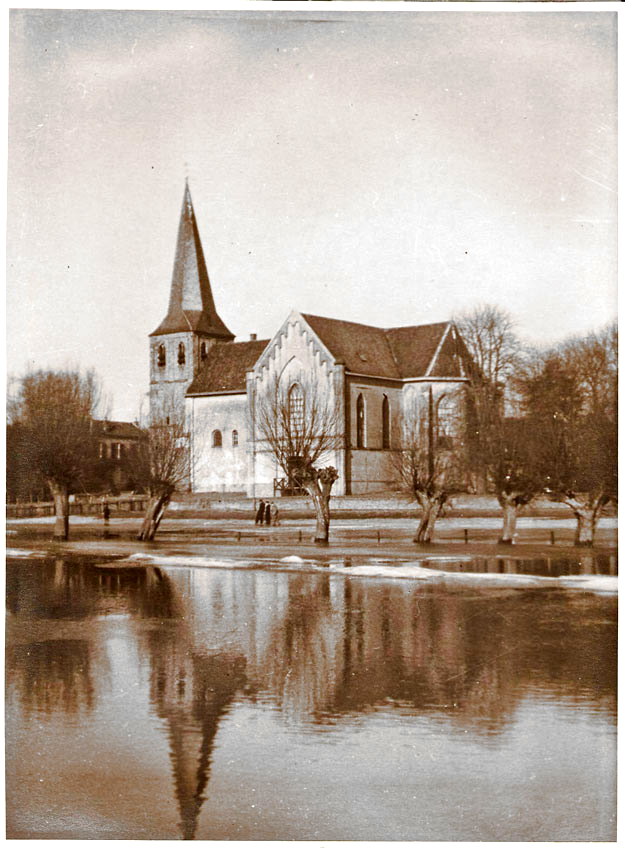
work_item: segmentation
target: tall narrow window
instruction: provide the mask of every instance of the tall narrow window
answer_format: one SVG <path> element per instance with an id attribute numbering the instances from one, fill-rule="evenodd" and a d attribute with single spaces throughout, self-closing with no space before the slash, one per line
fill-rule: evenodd
<path id="1" fill-rule="evenodd" d="M 157 352 L 157 362 L 159 367 L 165 367 L 166 363 L 166 349 L 164 344 L 159 344 Z"/>
<path id="2" fill-rule="evenodd" d="M 390 449 L 390 406 L 388 397 L 384 394 L 382 405 L 382 445 L 383 449 Z"/>
<path id="3" fill-rule="evenodd" d="M 207 356 L 207 345 L 205 341 L 202 341 L 200 347 L 200 357 L 201 361 L 205 360 Z"/>
<path id="4" fill-rule="evenodd" d="M 222 448 L 222 435 L 220 430 L 215 430 L 212 434 L 212 446 L 215 448 Z"/>
<path id="5" fill-rule="evenodd" d="M 302 434 L 304 421 L 304 399 L 301 387 L 298 383 L 294 383 L 291 387 L 288 394 L 288 409 L 290 426 L 293 436 L 298 436 Z"/>
<path id="6" fill-rule="evenodd" d="M 356 407 L 357 416 L 356 429 L 356 440 L 357 448 L 361 448 L 365 447 L 365 402 L 362 394 L 359 394 Z"/>
<path id="7" fill-rule="evenodd" d="M 181 367 L 185 364 L 186 358 L 186 354 L 184 342 L 180 342 L 178 346 L 178 363 Z"/>
<path id="8" fill-rule="evenodd" d="M 233 430 L 232 433 L 232 445 L 233 447 L 237 447 L 239 443 L 239 439 L 238 432 L 237 430 Z"/>

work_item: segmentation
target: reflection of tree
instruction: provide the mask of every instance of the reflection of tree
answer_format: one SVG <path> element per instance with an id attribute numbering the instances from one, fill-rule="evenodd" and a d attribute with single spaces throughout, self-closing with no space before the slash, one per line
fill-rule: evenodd
<path id="1" fill-rule="evenodd" d="M 149 633 L 147 645 L 151 663 L 150 695 L 158 715 L 167 721 L 175 791 L 180 813 L 183 838 L 194 839 L 198 818 L 209 777 L 215 738 L 221 718 L 226 714 L 237 692 L 243 686 L 245 661 L 242 657 L 221 654 L 205 656 L 196 652 L 183 621 L 173 626 L 167 624 Z"/>
<path id="2" fill-rule="evenodd" d="M 85 619 L 99 613 L 120 612 L 137 615 L 142 618 L 171 618 L 182 614 L 175 607 L 177 601 L 169 582 L 163 580 L 159 569 L 151 567 L 113 567 L 99 566 L 87 561 L 57 559 L 34 563 L 7 561 L 6 582 L 7 608 L 11 613 L 26 615 L 39 619 Z"/>
<path id="3" fill-rule="evenodd" d="M 336 666 L 338 650 L 336 626 L 332 619 L 332 610 L 329 600 L 329 578 L 325 576 L 319 579 L 304 575 L 291 575 L 288 584 L 288 597 L 284 614 L 276 623 L 267 645 L 265 670 L 268 677 L 269 688 L 276 692 L 284 711 L 296 715 L 313 715 L 323 708 L 330 694 L 330 686 Z"/>
<path id="4" fill-rule="evenodd" d="M 16 687 L 26 713 L 41 712 L 49 714 L 61 710 L 67 714 L 75 714 L 82 710 L 91 710 L 93 706 L 93 688 L 90 670 L 89 645 L 86 640 L 63 639 L 20 644 L 10 647 L 6 653 L 7 671 L 7 683 Z"/>
<path id="5" fill-rule="evenodd" d="M 588 623 L 588 616 L 574 612 L 579 599 L 557 592 L 551 601 L 543 594 L 538 605 L 535 592 L 477 593 L 444 591 L 345 579 L 342 593 L 334 593 L 331 602 L 325 577 L 321 583 L 301 575 L 289 582 L 289 599 L 283 614 L 276 620 L 264 659 L 265 685 L 274 692 L 285 711 L 320 723 L 336 715 L 360 713 L 391 702 L 413 711 L 437 713 L 461 725 L 469 723 L 475 732 L 492 732 L 502 727 L 528 688 L 540 687 L 564 697 L 612 698 L 612 707 L 615 694 L 614 668 L 615 628 L 609 621 Z"/>

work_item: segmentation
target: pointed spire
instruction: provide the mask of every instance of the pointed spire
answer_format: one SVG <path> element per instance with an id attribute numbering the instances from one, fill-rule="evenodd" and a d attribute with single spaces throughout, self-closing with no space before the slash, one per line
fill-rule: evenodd
<path id="1" fill-rule="evenodd" d="M 169 306 L 166 317 L 151 335 L 193 331 L 224 340 L 233 340 L 234 336 L 225 325 L 217 313 L 214 302 L 188 183 L 188 177 L 186 177 L 171 287 Z"/>

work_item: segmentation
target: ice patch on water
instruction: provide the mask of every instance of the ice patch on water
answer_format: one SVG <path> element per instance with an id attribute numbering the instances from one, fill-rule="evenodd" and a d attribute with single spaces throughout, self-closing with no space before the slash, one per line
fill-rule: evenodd
<path id="1" fill-rule="evenodd" d="M 441 570 L 431 567 L 434 562 L 472 562 L 471 556 L 426 558 L 402 563 L 395 560 L 367 558 L 364 563 L 358 555 L 351 558 L 347 556 L 327 561 L 301 558 L 295 554 L 278 559 L 235 559 L 217 558 L 191 554 L 177 554 L 137 552 L 116 563 L 117 565 L 130 564 L 142 565 L 215 568 L 222 569 L 258 569 L 289 570 L 302 568 L 313 572 L 331 570 L 331 574 L 368 578 L 406 579 L 450 586 L 485 587 L 516 589 L 556 588 L 606 594 L 618 594 L 618 580 L 616 576 L 598 575 L 562 576 L 558 577 L 524 574 L 477 572 L 457 572 Z M 16 556 L 46 555 L 20 551 Z"/>
<path id="2" fill-rule="evenodd" d="M 138 552 L 119 562 L 121 564 L 126 563 L 165 566 L 228 568 L 243 568 L 260 567 L 264 563 L 260 561 L 219 559 L 199 555 L 155 554 Z"/>
<path id="3" fill-rule="evenodd" d="M 20 548 L 6 548 L 6 558 L 27 558 L 40 557 L 42 558 L 47 556 L 46 552 L 26 549 Z"/>
<path id="4" fill-rule="evenodd" d="M 344 573 L 352 576 L 375 577 L 421 580 L 452 585 L 464 585 L 476 587 L 522 588 L 558 588 L 587 591 L 604 594 L 618 594 L 618 580 L 617 576 L 595 575 L 548 577 L 535 575 L 468 572 L 449 572 L 422 566 L 417 562 L 399 565 L 380 563 L 373 563 L 350 566 L 338 565 L 333 567 L 333 573 Z"/>

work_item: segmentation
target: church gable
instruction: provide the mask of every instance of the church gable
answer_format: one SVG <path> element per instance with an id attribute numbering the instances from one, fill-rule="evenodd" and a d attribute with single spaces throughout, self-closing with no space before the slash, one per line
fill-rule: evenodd
<path id="1" fill-rule="evenodd" d="M 315 373 L 317 380 L 321 374 L 329 375 L 337 364 L 334 356 L 300 313 L 293 311 L 265 349 L 254 369 L 254 374 L 263 384 L 269 379 L 296 379 L 297 375 Z"/>

